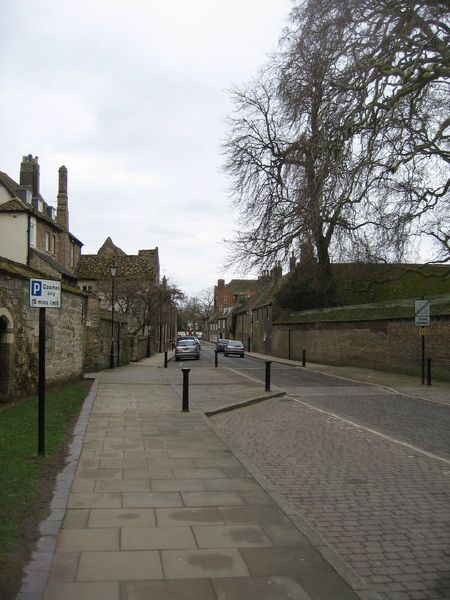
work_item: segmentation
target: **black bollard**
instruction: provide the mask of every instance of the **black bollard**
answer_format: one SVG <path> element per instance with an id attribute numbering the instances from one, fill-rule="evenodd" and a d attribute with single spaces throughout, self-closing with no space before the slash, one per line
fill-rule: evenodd
<path id="1" fill-rule="evenodd" d="M 188 368 L 182 368 L 183 376 L 183 388 L 182 407 L 182 411 L 185 412 L 189 412 L 189 375 L 190 369 Z"/>
<path id="2" fill-rule="evenodd" d="M 302 351 L 302 366 L 305 367 L 306 365 L 306 351 L 304 348 Z"/>
<path id="3" fill-rule="evenodd" d="M 164 368 L 167 368 L 168 364 L 168 354 L 167 349 L 164 353 Z"/>
<path id="4" fill-rule="evenodd" d="M 270 391 L 271 387 L 271 361 L 265 361 L 266 368 L 265 375 L 265 389 L 266 391 Z"/>
<path id="5" fill-rule="evenodd" d="M 427 358 L 427 386 L 431 386 L 431 363 L 432 359 L 431 358 Z"/>
<path id="6" fill-rule="evenodd" d="M 218 350 L 215 350 L 215 366 L 217 369 L 218 365 Z"/>

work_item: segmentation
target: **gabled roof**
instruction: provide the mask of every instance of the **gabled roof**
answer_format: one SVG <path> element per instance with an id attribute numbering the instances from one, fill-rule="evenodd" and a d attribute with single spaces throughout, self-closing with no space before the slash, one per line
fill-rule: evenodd
<path id="1" fill-rule="evenodd" d="M 24 192 L 17 183 L 10 177 L 5 173 L 0 171 L 0 181 L 12 196 L 24 199 Z"/>
<path id="2" fill-rule="evenodd" d="M 279 289 L 282 283 L 285 279 L 287 275 L 284 275 L 274 280 L 271 278 L 267 278 L 265 283 L 258 279 L 258 285 L 255 294 L 250 297 L 245 303 L 234 309 L 235 315 L 250 310 L 254 310 L 268 305 L 273 304 L 275 295 Z"/>
<path id="3" fill-rule="evenodd" d="M 127 255 L 119 248 L 113 244 L 109 237 L 96 255 L 81 255 L 76 270 L 77 277 L 82 280 L 86 279 L 99 280 L 111 277 L 110 270 L 110 265 L 114 262 L 118 265 L 117 276 L 132 279 L 140 279 L 147 280 L 156 278 L 158 274 L 157 255 L 157 250 L 150 251 L 140 250 L 138 255 Z"/>
<path id="4" fill-rule="evenodd" d="M 10 200 L 0 204 L 0 212 L 27 212 L 26 206 L 23 201 L 15 197 Z"/>
<path id="5" fill-rule="evenodd" d="M 257 280 L 253 279 L 232 279 L 225 287 L 233 293 L 236 294 L 254 293 L 256 289 L 257 285 Z"/>
<path id="6" fill-rule="evenodd" d="M 31 253 L 36 255 L 50 266 L 56 271 L 68 278 L 72 280 L 76 280 L 76 276 L 74 273 L 67 269 L 54 259 L 46 253 L 40 251 L 35 248 L 30 248 Z"/>

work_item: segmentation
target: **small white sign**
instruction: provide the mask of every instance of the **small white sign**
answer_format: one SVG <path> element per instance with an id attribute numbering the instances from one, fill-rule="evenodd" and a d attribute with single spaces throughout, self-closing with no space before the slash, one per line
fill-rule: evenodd
<path id="1" fill-rule="evenodd" d="M 30 307 L 43 308 L 60 308 L 61 302 L 61 282 L 53 280 L 30 279 Z"/>
<path id="2" fill-rule="evenodd" d="M 429 327 L 431 322 L 430 315 L 430 304 L 429 300 L 415 300 L 415 325 L 418 327 Z"/>

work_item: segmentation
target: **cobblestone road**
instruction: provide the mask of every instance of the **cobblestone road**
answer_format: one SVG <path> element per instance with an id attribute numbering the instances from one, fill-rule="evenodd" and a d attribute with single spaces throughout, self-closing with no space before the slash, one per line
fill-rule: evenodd
<path id="1" fill-rule="evenodd" d="M 291 398 L 269 400 L 263 403 L 213 417 L 212 422 L 240 456 L 249 461 L 320 534 L 353 569 L 370 583 L 371 589 L 387 600 L 413 600 L 450 599 L 450 461 L 426 455 L 378 435 L 361 426 L 357 426 L 309 407 Z"/>

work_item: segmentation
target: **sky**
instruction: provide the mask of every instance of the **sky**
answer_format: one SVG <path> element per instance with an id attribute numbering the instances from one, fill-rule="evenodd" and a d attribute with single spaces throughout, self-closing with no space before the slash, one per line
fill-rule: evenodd
<path id="1" fill-rule="evenodd" d="M 108 236 L 127 254 L 137 254 L 138 250 L 158 247 L 162 275 L 190 295 L 216 284 L 219 277 L 228 281 L 243 274 L 223 269 L 228 251 L 223 239 L 231 239 L 234 230 L 244 226 L 230 208 L 229 183 L 223 171 L 222 144 L 226 134 L 226 117 L 233 110 L 229 90 L 251 80 L 276 46 L 288 17 L 292 0 L 0 0 L 0 169 L 18 182 L 22 155 L 39 156 L 41 194 L 48 203 L 56 205 L 59 166 L 67 166 L 71 233 L 84 243 L 83 254 L 96 253 Z"/>

